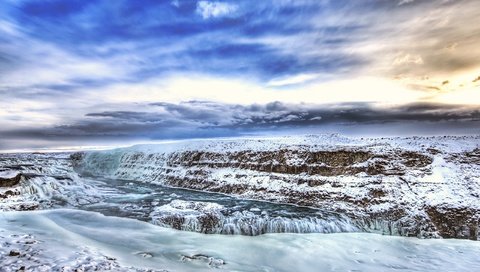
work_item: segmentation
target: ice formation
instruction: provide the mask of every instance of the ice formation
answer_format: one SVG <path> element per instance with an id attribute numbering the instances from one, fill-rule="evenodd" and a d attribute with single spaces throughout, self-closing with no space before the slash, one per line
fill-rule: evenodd
<path id="1" fill-rule="evenodd" d="M 480 244 L 474 241 L 447 239 L 420 239 L 361 233 L 314 234 L 268 234 L 254 237 L 244 236 L 210 235 L 173 230 L 130 219 L 103 216 L 97 213 L 74 210 L 59 209 L 47 211 L 4 212 L 0 221 L 0 266 L 5 272 L 16 271 L 22 267 L 27 271 L 84 271 L 96 270 L 105 271 L 210 271 L 214 268 L 220 271 L 352 271 L 356 270 L 369 271 L 476 271 L 480 269 L 478 258 L 480 254 Z"/>

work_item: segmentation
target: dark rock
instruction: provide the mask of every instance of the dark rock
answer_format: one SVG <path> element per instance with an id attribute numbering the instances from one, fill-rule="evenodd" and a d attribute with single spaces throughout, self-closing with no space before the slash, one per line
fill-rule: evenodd
<path id="1" fill-rule="evenodd" d="M 200 216 L 198 219 L 201 224 L 202 227 L 201 232 L 204 233 L 212 233 L 214 229 L 218 226 L 220 218 L 219 218 L 217 214 L 211 213 L 204 213 L 206 214 Z"/>
<path id="2" fill-rule="evenodd" d="M 9 256 L 13 257 L 21 255 L 20 254 L 20 252 L 16 250 L 12 250 L 9 252 Z"/>
<path id="3" fill-rule="evenodd" d="M 424 208 L 440 235 L 444 238 L 458 238 L 475 240 L 479 239 L 479 233 L 480 224 L 479 211 L 469 208 L 463 207 L 459 208 L 455 207 L 429 206 Z"/>
<path id="4" fill-rule="evenodd" d="M 6 190 L 8 191 L 6 191 L 2 194 L 1 192 L 0 195 L 0 199 L 5 199 L 11 196 L 18 195 L 21 193 L 18 191 Z"/>
<path id="5" fill-rule="evenodd" d="M 15 176 L 16 177 L 8 178 L 0 178 L 0 187 L 11 187 L 17 185 L 20 181 L 22 177 L 22 174 L 20 173 Z"/>
<path id="6" fill-rule="evenodd" d="M 170 226 L 175 229 L 182 230 L 182 225 L 184 224 L 185 220 L 184 216 L 180 215 L 169 215 L 167 216 L 163 216 L 159 218 L 158 219 L 160 223 Z"/>
<path id="7" fill-rule="evenodd" d="M 404 165 L 411 168 L 420 168 L 425 167 L 429 165 L 434 161 L 431 157 L 415 152 L 408 151 L 406 152 L 401 153 L 401 157 L 404 161 Z"/>
<path id="8" fill-rule="evenodd" d="M 384 190 L 380 189 L 372 189 L 371 191 L 370 189 L 369 195 L 374 198 L 378 198 L 386 196 L 387 194 Z"/>
<path id="9" fill-rule="evenodd" d="M 16 207 L 16 210 L 21 211 L 31 211 L 39 209 L 39 205 L 34 203 L 23 203 Z"/>

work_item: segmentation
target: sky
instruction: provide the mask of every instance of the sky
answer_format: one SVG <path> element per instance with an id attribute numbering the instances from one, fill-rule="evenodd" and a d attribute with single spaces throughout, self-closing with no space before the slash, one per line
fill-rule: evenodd
<path id="1" fill-rule="evenodd" d="M 480 0 L 266 0 L 208 1 L 202 0 L 1 0 L 0 8 L 0 150 L 12 150 L 132 144 L 142 142 L 176 139 L 296 134 L 339 133 L 350 135 L 443 135 L 480 134 L 480 24 L 476 23 L 480 15 Z"/>

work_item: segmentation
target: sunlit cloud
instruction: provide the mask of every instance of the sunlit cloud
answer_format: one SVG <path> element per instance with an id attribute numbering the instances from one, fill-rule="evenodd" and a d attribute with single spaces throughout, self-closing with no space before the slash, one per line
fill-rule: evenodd
<path id="1" fill-rule="evenodd" d="M 280 87 L 284 86 L 300 84 L 308 82 L 318 78 L 320 76 L 316 74 L 299 74 L 301 75 L 296 75 L 287 77 L 279 78 L 275 78 L 271 80 L 267 83 L 267 86 Z"/>

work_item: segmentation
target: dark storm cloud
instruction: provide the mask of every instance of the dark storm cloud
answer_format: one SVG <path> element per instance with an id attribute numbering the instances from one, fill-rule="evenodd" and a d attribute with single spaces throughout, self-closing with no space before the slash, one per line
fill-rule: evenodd
<path id="1" fill-rule="evenodd" d="M 123 120 L 139 121 L 144 122 L 153 122 L 158 121 L 164 118 L 165 115 L 161 114 L 156 114 L 145 112 L 141 112 L 121 111 L 114 111 L 112 112 L 91 113 L 85 115 L 88 117 L 106 117 Z"/>
<path id="2" fill-rule="evenodd" d="M 112 111 L 89 113 L 82 119 L 72 124 L 58 126 L 42 129 L 32 129 L 1 132 L 1 136 L 8 139 L 16 138 L 21 139 L 76 140 L 112 139 L 116 140 L 127 139 L 175 139 L 197 137 L 208 137 L 233 136 L 273 131 L 277 130 L 286 132 L 297 129 L 314 128 L 320 131 L 326 127 L 337 127 L 348 133 L 349 127 L 353 131 L 363 126 L 380 125 L 386 130 L 406 124 L 418 123 L 417 132 L 421 131 L 422 124 L 431 129 L 441 130 L 443 128 L 469 129 L 469 131 L 477 131 L 480 123 L 480 108 L 439 104 L 418 103 L 392 108 L 379 108 L 372 104 L 366 103 L 355 103 L 328 105 L 296 104 L 287 104 L 279 102 L 274 102 L 266 104 L 238 105 L 226 104 L 203 101 L 190 101 L 178 104 L 161 102 L 143 106 L 150 111 L 141 112 L 127 111 Z"/>

